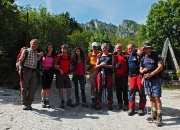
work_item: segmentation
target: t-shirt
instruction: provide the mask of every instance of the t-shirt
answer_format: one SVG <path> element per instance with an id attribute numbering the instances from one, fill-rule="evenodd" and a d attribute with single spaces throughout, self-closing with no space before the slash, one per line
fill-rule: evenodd
<path id="1" fill-rule="evenodd" d="M 75 72 L 74 73 L 78 75 L 84 75 L 85 71 L 85 66 L 83 62 L 79 63 L 76 64 Z"/>
<path id="2" fill-rule="evenodd" d="M 65 54 L 61 54 L 57 55 L 57 56 L 55 60 L 55 64 L 58 65 L 60 65 L 60 67 L 66 75 L 69 71 L 70 61 L 70 60 L 69 56 Z M 61 58 L 63 59 L 60 59 Z"/>
<path id="3" fill-rule="evenodd" d="M 42 59 L 42 69 L 51 68 L 53 65 L 53 58 L 50 56 L 46 56 L 45 58 L 45 55 Z"/>
<path id="4" fill-rule="evenodd" d="M 157 70 L 158 64 L 158 63 L 161 59 L 162 61 L 161 56 L 154 52 L 150 52 L 152 53 L 148 56 L 146 55 L 141 59 L 140 63 L 140 67 L 142 67 L 148 69 L 148 72 L 151 72 L 155 70 L 156 68 Z"/>
<path id="5" fill-rule="evenodd" d="M 108 65 L 112 65 L 112 54 L 107 55 L 109 56 L 102 56 L 102 54 L 99 58 L 99 63 L 98 64 L 102 63 L 103 62 L 104 62 Z M 105 67 L 104 66 L 104 70 L 107 75 L 109 75 L 113 74 L 113 69 Z M 101 67 L 97 70 L 100 72 L 101 72 L 102 68 Z"/>
<path id="6" fill-rule="evenodd" d="M 117 55 L 113 56 L 116 58 L 114 58 L 115 64 L 118 63 L 120 63 L 120 68 L 116 69 L 115 70 L 115 75 L 126 76 L 128 73 L 128 66 L 127 59 L 124 55 L 120 54 L 121 55 Z"/>
<path id="7" fill-rule="evenodd" d="M 139 59 L 137 53 L 132 53 L 134 54 L 130 54 L 128 59 L 129 71 L 129 76 L 134 76 L 139 74 L 140 73 L 139 70 Z"/>
<path id="8" fill-rule="evenodd" d="M 96 72 L 99 70 L 95 68 L 96 62 L 97 60 L 97 56 L 99 52 L 94 53 L 96 52 L 94 52 L 90 52 L 92 53 L 88 53 L 87 60 L 88 60 L 91 67 L 90 73 L 91 72 Z"/>

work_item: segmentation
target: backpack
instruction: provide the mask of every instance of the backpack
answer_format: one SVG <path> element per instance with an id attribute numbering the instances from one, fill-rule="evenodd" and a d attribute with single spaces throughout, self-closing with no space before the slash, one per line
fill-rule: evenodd
<path id="1" fill-rule="evenodd" d="M 26 61 L 28 54 L 28 50 L 27 52 L 28 47 L 22 47 L 19 52 L 16 59 L 16 67 L 18 72 L 19 68 L 20 63 L 19 65 L 20 61 L 19 63 L 20 60 L 20 56 L 21 57 L 23 51 L 25 51 L 25 55 L 24 59 L 22 63 L 22 67 L 24 65 L 25 59 Z"/>
<path id="2" fill-rule="evenodd" d="M 156 52 L 155 51 L 151 51 L 151 53 L 153 53 L 153 57 L 152 57 L 153 60 L 155 60 L 155 64 L 154 64 L 156 67 L 158 67 L 158 58 L 159 58 L 159 54 Z M 161 79 L 162 74 L 164 70 L 165 69 L 164 64 L 163 64 L 163 69 L 159 73 L 155 75 L 155 78 L 156 76 L 159 76 Z M 145 55 L 141 58 L 141 61 L 143 63 L 145 58 Z M 164 63 L 162 62 L 162 63 Z M 154 76 L 153 77 L 154 77 Z"/>

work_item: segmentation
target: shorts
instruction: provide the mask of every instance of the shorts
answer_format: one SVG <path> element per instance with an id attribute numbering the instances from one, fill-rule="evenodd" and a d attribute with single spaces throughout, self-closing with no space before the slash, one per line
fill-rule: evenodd
<path id="1" fill-rule="evenodd" d="M 144 81 L 144 85 L 145 95 L 150 95 L 154 97 L 161 97 L 162 91 L 161 86 L 161 82 L 159 78 L 155 78 L 157 79 L 145 79 Z"/>
<path id="2" fill-rule="evenodd" d="M 72 86 L 71 87 L 71 82 L 69 76 L 70 75 L 62 75 L 58 73 L 56 75 L 56 87 L 57 89 L 64 88 L 71 88 Z"/>
<path id="3" fill-rule="evenodd" d="M 42 83 L 42 87 L 44 90 L 52 88 L 51 87 L 52 82 L 54 74 L 54 73 L 53 69 L 47 69 L 49 70 L 44 69 L 43 71 L 42 69 L 42 77 L 41 75 Z"/>
<path id="4" fill-rule="evenodd" d="M 97 81 L 97 76 L 98 72 L 94 72 L 90 73 L 89 79 L 90 77 L 90 82 L 91 84 L 95 83 L 96 85 Z"/>

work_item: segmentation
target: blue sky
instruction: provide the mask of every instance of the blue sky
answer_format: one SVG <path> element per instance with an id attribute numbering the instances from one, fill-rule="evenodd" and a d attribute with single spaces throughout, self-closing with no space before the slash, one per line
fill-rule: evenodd
<path id="1" fill-rule="evenodd" d="M 114 24 L 118 26 L 122 21 L 124 19 L 132 20 L 140 24 L 145 24 L 147 14 L 153 3 L 159 1 L 157 0 L 15 0 L 15 3 L 19 5 L 24 6 L 30 4 L 30 7 L 34 8 L 38 8 L 40 4 L 41 5 L 47 8 L 48 11 L 55 14 L 60 14 L 67 11 L 71 14 L 71 17 L 74 17 L 77 22 L 80 23 L 84 23 L 88 22 L 93 19 L 96 19 L 103 22 L 110 23 Z"/>

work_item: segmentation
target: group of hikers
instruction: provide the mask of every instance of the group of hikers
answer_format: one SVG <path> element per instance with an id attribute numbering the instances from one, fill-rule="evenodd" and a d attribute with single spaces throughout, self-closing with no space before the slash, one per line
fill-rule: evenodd
<path id="1" fill-rule="evenodd" d="M 21 102 L 23 106 L 23 110 L 32 110 L 32 105 L 37 87 L 37 79 L 36 70 L 38 61 L 41 61 L 41 70 L 42 88 L 41 95 L 42 99 L 41 103 L 43 108 L 49 108 L 50 106 L 49 100 L 50 94 L 50 90 L 54 74 L 56 75 L 56 87 L 59 91 L 60 105 L 61 108 L 65 108 L 65 106 L 73 107 L 81 104 L 83 107 L 88 107 L 85 90 L 86 78 L 88 68 L 91 87 L 91 99 L 92 97 L 91 107 L 97 110 L 101 109 L 104 98 L 103 92 L 107 90 L 108 109 L 113 110 L 113 76 L 115 80 L 116 95 L 118 103 L 116 109 L 119 110 L 128 111 L 128 115 L 131 116 L 135 114 L 135 96 L 137 91 L 139 94 L 139 106 L 138 115 L 140 116 L 144 115 L 147 94 L 149 96 L 152 109 L 152 113 L 150 118 L 156 120 L 157 127 L 162 125 L 162 104 L 160 99 L 162 91 L 161 90 L 160 73 L 163 69 L 163 63 L 161 58 L 156 52 L 152 51 L 152 47 L 149 42 L 145 42 L 141 47 L 137 48 L 132 44 L 127 45 L 128 54 L 124 53 L 122 45 L 119 43 L 114 44 L 115 49 L 113 53 L 109 53 L 109 47 L 107 43 L 102 43 L 101 47 L 101 51 L 98 51 L 98 46 L 97 42 L 92 42 L 92 53 L 91 51 L 86 58 L 83 50 L 79 47 L 74 48 L 70 57 L 68 54 L 68 46 L 65 44 L 61 45 L 60 49 L 61 53 L 56 54 L 52 43 L 48 43 L 44 53 L 37 53 L 38 44 L 38 40 L 33 38 L 30 42 L 30 48 L 25 48 L 19 59 L 19 70 L 21 90 Z M 69 70 L 73 71 L 73 76 L 72 80 L 75 88 L 75 103 L 72 102 L 71 95 L 72 87 L 69 75 Z M 63 94 L 63 88 L 65 88 L 67 92 L 67 98 L 66 103 Z M 81 102 L 80 104 L 79 91 L 79 85 L 81 92 Z"/>

